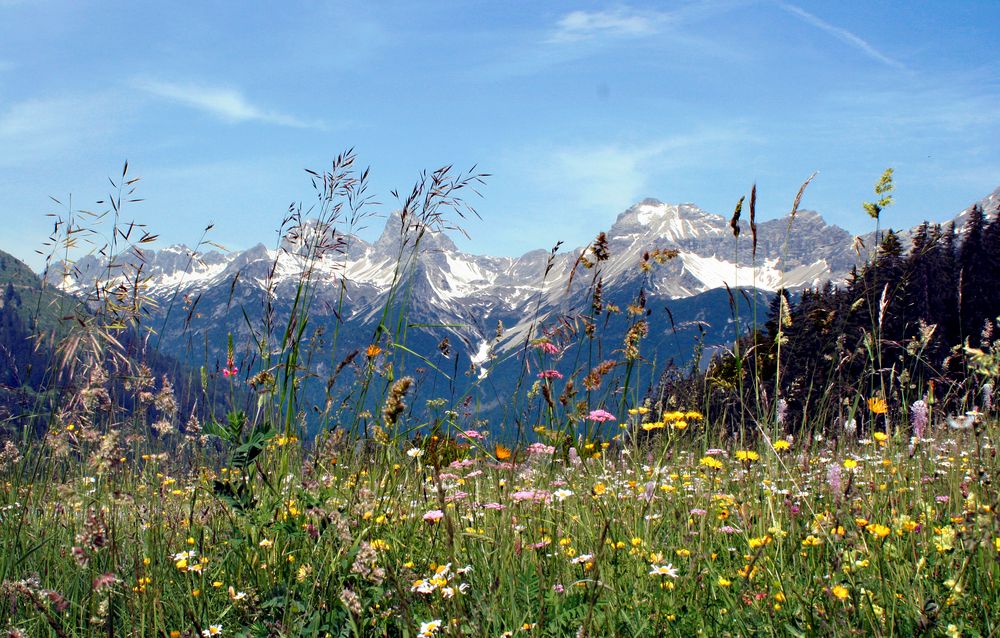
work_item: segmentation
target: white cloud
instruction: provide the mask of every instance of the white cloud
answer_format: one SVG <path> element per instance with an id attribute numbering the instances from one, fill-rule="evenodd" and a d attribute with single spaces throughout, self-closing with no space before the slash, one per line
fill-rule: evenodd
<path id="1" fill-rule="evenodd" d="M 687 133 L 631 144 L 619 142 L 565 146 L 545 149 L 528 147 L 508 156 L 498 172 L 523 185 L 521 197 L 528 202 L 527 209 L 540 218 L 555 215 L 570 233 L 573 227 L 590 230 L 601 227 L 610 212 L 621 211 L 645 197 L 663 197 L 683 200 L 689 193 L 669 189 L 682 187 L 690 170 L 714 170 L 726 166 L 738 157 L 746 157 L 749 149 L 759 146 L 764 140 L 741 123 L 715 125 Z M 567 237 L 571 242 L 580 238 Z"/>
<path id="2" fill-rule="evenodd" d="M 806 11 L 794 5 L 779 3 L 779 7 L 855 48 L 871 58 L 885 65 L 900 69 L 906 69 L 905 65 L 881 52 L 864 39 L 845 29 L 835 26 L 813 14 Z"/>
<path id="3" fill-rule="evenodd" d="M 652 12 L 641 12 L 624 7 L 611 10 L 595 11 L 573 11 L 560 18 L 548 39 L 550 43 L 568 43 L 594 39 L 602 37 L 615 37 L 619 38 L 648 36 L 656 33 L 660 25 L 667 17 L 663 14 Z"/>
<path id="4" fill-rule="evenodd" d="M 191 84 L 172 83 L 149 79 L 140 79 L 132 83 L 139 89 L 156 96 L 193 108 L 207 112 L 227 122 L 236 123 L 255 121 L 296 128 L 322 128 L 322 124 L 317 122 L 307 122 L 293 116 L 263 109 L 249 102 L 245 96 L 238 90 L 230 88 Z"/>

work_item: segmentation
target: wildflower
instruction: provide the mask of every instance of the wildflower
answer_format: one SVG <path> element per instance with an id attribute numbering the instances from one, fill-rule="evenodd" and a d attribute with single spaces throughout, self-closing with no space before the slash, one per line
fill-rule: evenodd
<path id="1" fill-rule="evenodd" d="M 423 456 L 424 452 L 422 449 L 415 447 L 410 449 L 405 453 L 411 458 L 418 458 Z"/>
<path id="2" fill-rule="evenodd" d="M 441 619 L 436 619 L 430 621 L 421 623 L 420 630 L 418 634 L 418 638 L 429 638 L 437 634 L 442 624 Z"/>
<path id="3" fill-rule="evenodd" d="M 653 422 L 646 422 L 641 425 L 641 429 L 645 431 L 651 431 L 655 429 L 663 429 L 665 426 L 665 422 L 661 421 L 655 421 Z"/>
<path id="4" fill-rule="evenodd" d="M 219 624 L 213 624 L 206 629 L 202 630 L 202 636 L 207 638 L 220 635 L 223 633 L 222 626 Z"/>
<path id="5" fill-rule="evenodd" d="M 839 496 L 842 491 L 841 472 L 841 466 L 837 464 L 832 464 L 828 466 L 827 475 L 827 482 L 832 492 Z"/>
<path id="6" fill-rule="evenodd" d="M 775 441 L 773 445 L 774 450 L 779 451 L 789 450 L 791 444 L 787 440 L 781 439 L 782 440 Z"/>
<path id="7" fill-rule="evenodd" d="M 565 501 L 569 497 L 574 495 L 574 492 L 568 489 L 563 488 L 556 490 L 553 494 L 557 500 L 561 502 Z"/>
<path id="8" fill-rule="evenodd" d="M 835 585 L 831 590 L 832 595 L 837 599 L 842 601 L 847 599 L 849 596 L 849 592 L 848 588 L 842 585 Z"/>
<path id="9" fill-rule="evenodd" d="M 855 470 L 858 466 L 858 462 L 854 459 L 847 459 L 843 461 L 843 467 L 848 470 Z"/>
<path id="10" fill-rule="evenodd" d="M 555 453 L 555 447 L 538 442 L 536 442 L 529 445 L 526 452 L 530 455 L 551 455 Z"/>
<path id="11" fill-rule="evenodd" d="M 377 357 L 383 351 L 381 347 L 375 344 L 370 344 L 366 350 L 366 357 L 369 359 L 373 359 Z"/>
<path id="12" fill-rule="evenodd" d="M 872 524 L 867 526 L 867 530 L 874 536 L 880 539 L 883 539 L 889 535 L 891 531 L 889 527 L 879 524 Z"/>
<path id="13" fill-rule="evenodd" d="M 717 583 L 720 587 L 731 587 L 732 581 L 720 575 L 718 578 Z"/>
<path id="14" fill-rule="evenodd" d="M 601 409 L 596 409 L 598 410 L 593 410 L 589 413 L 587 419 L 599 422 L 613 421 L 617 420 L 615 416 L 609 412 L 605 410 Z"/>
<path id="15" fill-rule="evenodd" d="M 880 397 L 873 397 L 868 399 L 867 404 L 868 407 L 871 412 L 876 415 L 885 415 L 888 411 L 888 406 L 886 401 Z"/>
<path id="16" fill-rule="evenodd" d="M 688 427 L 688 423 L 683 420 L 679 420 L 672 423 L 671 428 L 678 430 L 683 430 Z"/>
<path id="17" fill-rule="evenodd" d="M 196 553 L 194 550 L 190 551 L 186 551 L 174 554 L 173 559 L 175 562 L 175 567 L 181 571 L 189 571 L 189 561 L 195 557 Z"/>
<path id="18" fill-rule="evenodd" d="M 846 434 L 851 435 L 855 434 L 857 430 L 857 424 L 856 419 L 851 418 L 844 421 L 843 428 Z"/>
<path id="19" fill-rule="evenodd" d="M 543 379 L 562 379 L 563 377 L 562 373 L 558 372 L 559 371 L 553 369 L 549 369 L 538 373 L 538 378 Z"/>
<path id="20" fill-rule="evenodd" d="M 444 512 L 440 510 L 432 510 L 425 513 L 422 518 L 425 522 L 434 523 L 438 522 L 444 518 Z"/>
<path id="21" fill-rule="evenodd" d="M 495 444 L 495 455 L 497 459 L 501 461 L 505 461 L 511 458 L 512 454 L 511 450 L 505 446 L 499 443 Z"/>
<path id="22" fill-rule="evenodd" d="M 593 554 L 582 554 L 570 560 L 571 563 L 576 564 L 585 564 L 592 563 L 593 558 Z"/>
<path id="23" fill-rule="evenodd" d="M 913 435 L 918 440 L 923 438 L 924 431 L 928 423 L 928 405 L 922 400 L 918 400 L 911 405 L 910 412 L 910 418 L 913 431 Z"/>
<path id="24" fill-rule="evenodd" d="M 967 430 L 971 428 L 975 422 L 978 413 L 974 412 L 968 412 L 963 416 L 959 416 L 947 415 L 946 420 L 950 428 L 954 430 Z"/>
<path id="25" fill-rule="evenodd" d="M 652 565 L 649 573 L 650 575 L 665 576 L 672 578 L 677 578 L 679 574 L 678 570 L 671 564 L 669 563 L 665 565 Z"/>
<path id="26" fill-rule="evenodd" d="M 724 467 L 722 462 L 715 458 L 711 456 L 705 456 L 699 460 L 699 465 L 715 470 L 720 470 Z"/>
<path id="27" fill-rule="evenodd" d="M 880 445 L 884 445 L 888 439 L 888 435 L 883 432 L 874 432 L 873 437 Z"/>
<path id="28" fill-rule="evenodd" d="M 554 344 L 550 342 L 546 341 L 542 341 L 537 344 L 537 346 L 542 352 L 546 354 L 555 355 L 559 353 L 559 348 Z"/>
<path id="29" fill-rule="evenodd" d="M 735 452 L 735 456 L 738 460 L 743 461 L 748 463 L 759 460 L 759 455 L 757 452 L 745 450 L 739 450 Z"/>

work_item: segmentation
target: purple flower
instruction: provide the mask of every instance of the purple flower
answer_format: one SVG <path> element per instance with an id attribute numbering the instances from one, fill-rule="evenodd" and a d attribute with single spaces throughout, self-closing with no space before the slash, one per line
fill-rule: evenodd
<path id="1" fill-rule="evenodd" d="M 913 436 L 919 439 L 923 438 L 923 435 L 928 422 L 928 405 L 922 400 L 917 400 L 911 406 L 910 417 L 913 430 Z"/>
<path id="2" fill-rule="evenodd" d="M 838 497 L 842 494 L 842 481 L 841 466 L 837 463 L 833 463 L 829 465 L 827 472 L 827 482 L 832 492 Z"/>

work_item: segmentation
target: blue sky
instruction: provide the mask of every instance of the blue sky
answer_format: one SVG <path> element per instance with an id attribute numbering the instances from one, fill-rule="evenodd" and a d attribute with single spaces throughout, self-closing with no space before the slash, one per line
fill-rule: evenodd
<path id="1" fill-rule="evenodd" d="M 107 181 L 128 158 L 146 201 L 131 210 L 167 243 L 196 241 L 207 222 L 215 222 L 212 238 L 233 249 L 269 242 L 290 202 L 312 197 L 304 168 L 322 169 L 340 151 L 351 146 L 372 169 L 374 189 L 389 209 L 391 189 L 408 190 L 421 169 L 475 165 L 492 174 L 476 206 L 483 218 L 465 225 L 471 237 L 459 246 L 477 253 L 516 255 L 560 241 L 581 246 L 631 204 L 645 197 L 695 204 L 725 215 L 756 180 L 762 218 L 785 215 L 801 181 L 819 171 L 802 204 L 856 233 L 870 228 L 861 206 L 885 166 L 896 168 L 897 202 L 883 222 L 895 228 L 949 217 L 1000 185 L 1000 66 L 997 61 L 1000 2 L 794 2 L 723 0 L 648 3 L 460 1 L 452 2 L 101 2 L 82 0 L 0 0 L 0 248 L 39 265 L 33 253 L 50 230 L 51 194 L 87 209 L 106 193 Z"/>

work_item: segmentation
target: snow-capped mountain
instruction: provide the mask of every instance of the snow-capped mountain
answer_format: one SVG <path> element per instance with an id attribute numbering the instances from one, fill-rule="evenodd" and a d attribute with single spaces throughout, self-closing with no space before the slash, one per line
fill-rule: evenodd
<path id="1" fill-rule="evenodd" d="M 475 255 L 461 252 L 445 233 L 428 229 L 421 240 L 411 282 L 411 321 L 446 326 L 465 344 L 469 357 L 482 361 L 495 337 L 498 320 L 506 327 L 502 339 L 494 345 L 500 352 L 521 344 L 530 327 L 580 304 L 580 293 L 598 272 L 604 291 L 642 287 L 650 297 L 668 300 L 690 297 L 718 287 L 753 287 L 771 292 L 782 287 L 794 289 L 843 279 L 855 262 L 851 235 L 809 211 L 800 211 L 790 227 L 787 219 L 759 223 L 757 253 L 753 256 L 750 229 L 744 219 L 739 239 L 734 238 L 728 219 L 688 204 L 668 204 L 649 198 L 622 212 L 606 232 L 608 258 L 584 275 L 577 261 L 581 249 L 555 253 L 538 249 L 516 258 Z M 403 275 L 399 265 L 413 250 L 398 213 L 390 216 L 380 237 L 371 244 L 354 236 L 340 236 L 333 249 L 312 264 L 302 257 L 302 237 L 287 238 L 278 249 L 258 245 L 241 252 L 193 251 L 182 245 L 144 253 L 141 272 L 146 294 L 162 303 L 169 299 L 197 299 L 197 311 L 203 316 L 222 318 L 234 304 L 258 304 L 265 290 L 278 300 L 292 296 L 305 267 L 311 267 L 317 286 L 317 314 L 347 311 L 348 318 L 363 324 L 375 319 L 395 281 Z M 109 271 L 95 258 L 89 257 L 79 260 L 63 280 L 62 287 L 69 292 L 86 290 Z M 657 250 L 678 250 L 678 256 L 645 272 L 639 267 L 645 253 Z"/>

